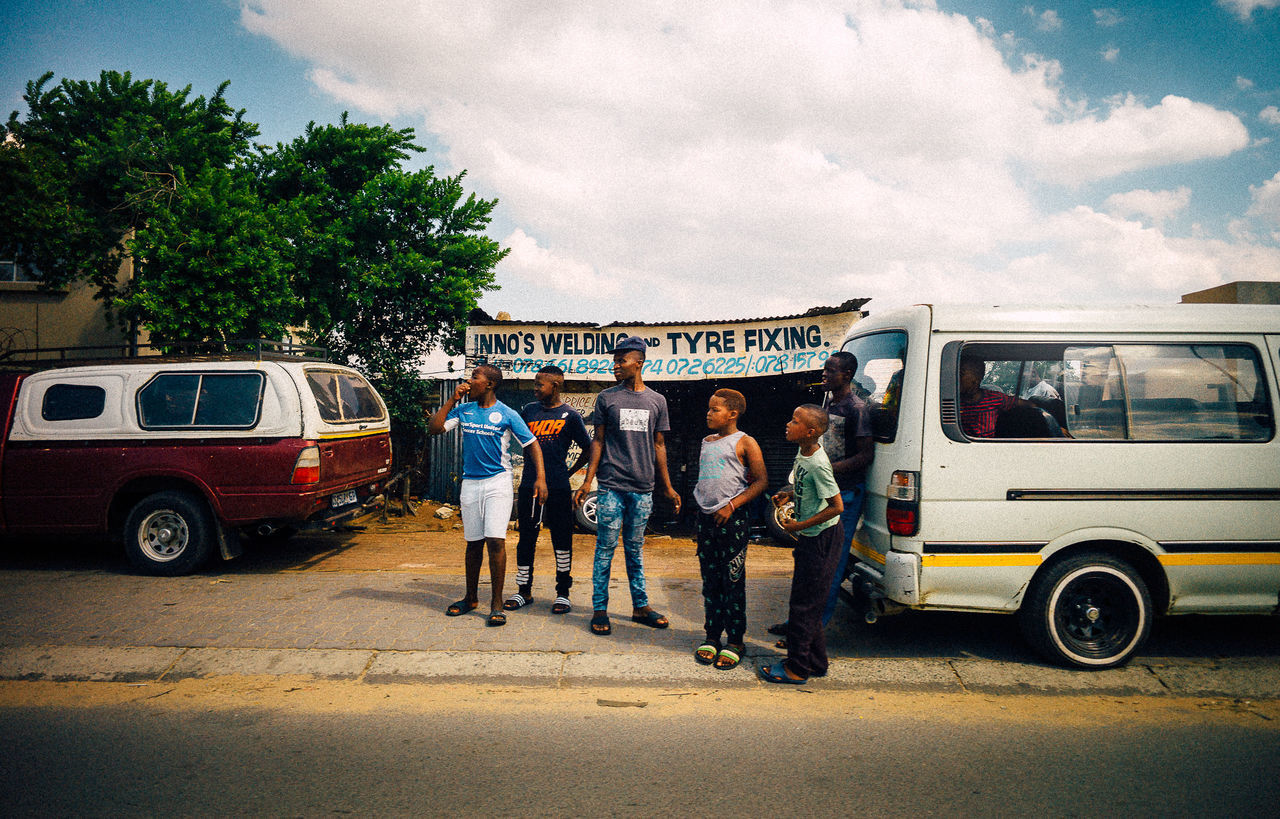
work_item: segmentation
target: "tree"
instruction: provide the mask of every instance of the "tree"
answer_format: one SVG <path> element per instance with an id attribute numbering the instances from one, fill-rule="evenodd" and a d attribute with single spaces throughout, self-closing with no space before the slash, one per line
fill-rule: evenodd
<path id="1" fill-rule="evenodd" d="M 212 97 L 189 99 L 190 86 L 176 92 L 153 80 L 135 81 L 129 73 L 104 71 L 96 82 L 66 80 L 47 90 L 52 73 L 28 84 L 24 97 L 29 109 L 25 120 L 12 113 L 0 166 L 0 251 L 38 270 L 46 287 L 60 287 L 83 281 L 96 286 L 110 313 L 123 322 L 135 321 L 150 330 L 156 340 L 220 338 L 245 332 L 278 334 L 285 325 L 281 312 L 292 300 L 279 294 L 282 243 L 275 238 L 255 197 L 253 180 L 246 170 L 257 128 L 224 100 L 225 82 Z M 132 255 L 134 279 L 124 285 L 117 281 L 121 259 Z M 257 301 L 236 302 L 222 290 L 228 282 L 230 292 L 258 297 Z"/>
<path id="2" fill-rule="evenodd" d="M 292 269 L 301 304 L 298 318 L 316 342 L 376 373 L 396 417 L 420 424 L 424 387 L 414 371 L 414 362 L 431 347 L 460 352 L 467 317 L 483 291 L 494 288 L 494 267 L 508 252 L 484 235 L 496 203 L 463 192 L 464 174 L 438 178 L 431 167 L 411 173 L 400 169 L 401 162 L 423 149 L 413 143 L 414 130 L 350 123 L 345 114 L 338 125 L 309 125 L 304 136 L 262 154 L 257 165 L 263 199 L 274 208 L 277 224 L 284 226 L 294 252 Z"/>

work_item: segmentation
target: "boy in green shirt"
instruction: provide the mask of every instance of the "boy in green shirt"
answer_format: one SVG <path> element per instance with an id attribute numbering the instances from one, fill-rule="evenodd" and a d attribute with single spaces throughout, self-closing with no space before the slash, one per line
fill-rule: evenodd
<path id="1" fill-rule="evenodd" d="M 818 442 L 830 423 L 827 412 L 817 405 L 807 404 L 796 408 L 786 427 L 786 440 L 800 445 L 793 469 L 793 491 L 775 494 L 774 503 L 781 504 L 793 495 L 795 503 L 795 518 L 783 523 L 784 528 L 797 534 L 798 542 L 793 552 L 794 569 L 789 601 L 786 659 L 758 668 L 762 679 L 771 683 L 802 684 L 811 676 L 824 676 L 828 668 L 822 614 L 844 542 L 840 516 L 843 510 L 840 488 L 835 479 L 830 460 Z"/>

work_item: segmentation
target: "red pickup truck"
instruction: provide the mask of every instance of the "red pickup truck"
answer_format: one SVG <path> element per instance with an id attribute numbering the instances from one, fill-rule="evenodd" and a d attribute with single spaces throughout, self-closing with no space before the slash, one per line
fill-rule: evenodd
<path id="1" fill-rule="evenodd" d="M 391 465 L 388 413 L 378 394 L 356 370 L 316 360 L 221 357 L 215 360 L 142 358 L 0 374 L 0 535 L 118 533 L 130 561 L 142 571 L 163 576 L 191 573 L 217 554 L 229 559 L 240 553 L 240 535 L 331 524 L 364 511 L 385 485 Z"/>

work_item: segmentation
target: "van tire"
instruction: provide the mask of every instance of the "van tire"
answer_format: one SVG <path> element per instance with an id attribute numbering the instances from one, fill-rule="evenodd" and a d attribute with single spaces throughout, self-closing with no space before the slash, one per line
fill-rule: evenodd
<path id="1" fill-rule="evenodd" d="M 1020 624 L 1027 639 L 1038 652 L 1053 662 L 1093 670 L 1115 667 L 1129 661 L 1150 633 L 1153 607 L 1147 586 L 1139 574 L 1126 562 L 1107 554 L 1094 552 L 1073 556 L 1051 565 L 1034 578 L 1029 594 L 1019 612 Z"/>
<path id="2" fill-rule="evenodd" d="M 163 576 L 185 575 L 197 570 L 209 560 L 215 548 L 214 520 L 206 502 L 190 493 L 178 491 L 161 491 L 146 497 L 131 509 L 125 523 L 123 538 L 126 555 L 134 567 L 147 574 Z"/>
<path id="3" fill-rule="evenodd" d="M 780 506 L 766 498 L 769 502 L 769 512 L 766 516 L 766 524 L 768 532 L 777 545 L 791 548 L 799 541 L 795 534 L 788 531 L 782 527 L 782 521 L 791 520 L 795 517 L 794 502 L 790 500 Z M 792 487 L 789 483 L 779 491 L 791 491 Z"/>

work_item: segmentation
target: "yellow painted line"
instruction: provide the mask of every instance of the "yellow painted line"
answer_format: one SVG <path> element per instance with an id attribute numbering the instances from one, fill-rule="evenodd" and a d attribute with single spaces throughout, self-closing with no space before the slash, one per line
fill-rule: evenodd
<path id="1" fill-rule="evenodd" d="M 885 556 L 877 551 L 855 540 L 852 545 L 853 551 L 860 557 L 884 566 L 886 560 Z"/>
<path id="2" fill-rule="evenodd" d="M 387 434 L 387 430 L 378 430 L 374 431 L 365 431 L 350 433 L 339 433 L 323 434 L 317 437 L 321 440 L 331 440 L 370 437 L 378 435 Z"/>
<path id="3" fill-rule="evenodd" d="M 955 555 L 928 554 L 922 556 L 922 567 L 953 568 L 1011 567 L 1036 567 L 1043 561 L 1038 554 L 977 554 Z"/>
<path id="4" fill-rule="evenodd" d="M 1165 566 L 1204 566 L 1227 565 L 1280 565 L 1280 553 L 1186 553 L 1184 554 L 1163 554 L 1158 556 L 1159 562 Z"/>

